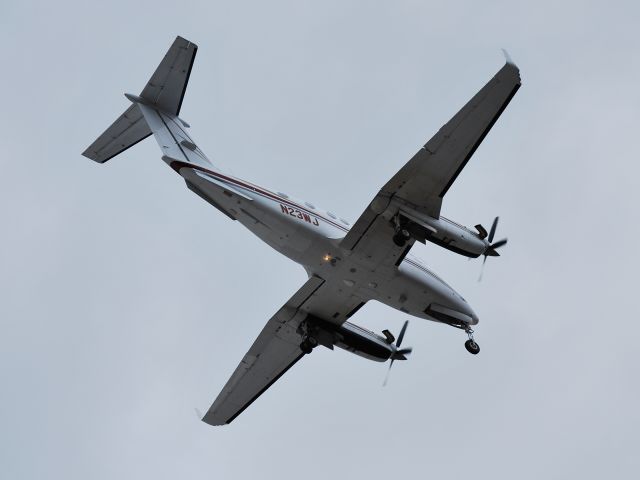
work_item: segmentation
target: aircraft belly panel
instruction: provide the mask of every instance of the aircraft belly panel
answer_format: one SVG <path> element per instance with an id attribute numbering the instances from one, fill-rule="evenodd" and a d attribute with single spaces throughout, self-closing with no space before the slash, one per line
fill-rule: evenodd
<path id="1" fill-rule="evenodd" d="M 397 275 L 385 285 L 385 290 L 376 299 L 387 305 L 417 317 L 434 321 L 440 321 L 425 312 L 431 304 L 435 304 L 458 312 L 463 316 L 473 319 L 474 323 L 477 323 L 477 317 L 465 300 L 451 287 L 434 274 L 418 263 L 411 259 L 402 263 L 397 271 Z"/>

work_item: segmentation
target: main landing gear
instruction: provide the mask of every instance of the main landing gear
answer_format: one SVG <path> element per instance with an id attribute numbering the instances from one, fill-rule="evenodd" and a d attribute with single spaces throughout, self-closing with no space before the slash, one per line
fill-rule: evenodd
<path id="1" fill-rule="evenodd" d="M 474 355 L 476 355 L 480 352 L 480 348 L 479 346 L 475 341 L 473 335 L 473 331 L 470 327 L 466 326 L 465 331 L 469 338 L 465 343 L 465 347 L 468 352 Z"/>
<path id="2" fill-rule="evenodd" d="M 398 214 L 393 217 L 391 221 L 395 232 L 392 238 L 395 245 L 399 247 L 404 247 L 411 237 L 411 235 L 407 228 L 407 222 Z"/>
<path id="3" fill-rule="evenodd" d="M 393 242 L 399 247 L 404 247 L 409 239 L 411 238 L 410 234 L 407 230 L 403 228 L 399 228 L 393 237 Z"/>
<path id="4" fill-rule="evenodd" d="M 317 345 L 318 347 L 318 343 L 317 339 L 311 336 L 305 337 L 300 346 L 300 348 L 304 354 L 310 354 Z"/>

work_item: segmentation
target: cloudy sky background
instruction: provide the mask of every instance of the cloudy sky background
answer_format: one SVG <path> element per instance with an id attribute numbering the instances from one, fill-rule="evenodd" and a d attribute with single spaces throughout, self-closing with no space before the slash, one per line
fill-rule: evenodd
<path id="1" fill-rule="evenodd" d="M 0 175 L 0 462 L 3 479 L 211 478 L 442 478 L 636 478 L 638 469 L 639 393 L 637 287 L 638 257 L 638 132 L 640 104 L 639 9 L 634 2 L 427 2 L 311 1 L 231 2 L 24 2 L 5 2 L 0 9 L 0 50 L 3 59 Z M 483 350 L 476 358 L 466 353 L 462 331 L 414 319 L 404 341 L 415 348 L 410 361 L 395 365 L 388 387 L 381 387 L 386 367 L 340 351 L 315 350 L 229 427 L 213 428 L 197 420 L 194 407 L 205 412 L 265 322 L 305 280 L 305 272 L 191 193 L 161 159 L 156 143 L 149 139 L 102 166 L 79 155 L 127 106 L 123 92 L 139 92 L 178 33 L 200 46 L 182 112 L 196 140 L 216 163 L 233 174 L 310 201 L 354 221 L 379 187 L 502 66 L 505 47 L 522 69 L 523 86 L 444 200 L 443 214 L 469 226 L 501 216 L 498 236 L 510 237 L 502 258 L 488 260 L 483 283 L 476 282 L 481 265 L 428 244 L 413 250 L 465 296 L 481 318 L 476 337 Z M 406 315 L 371 302 L 353 320 L 371 329 L 398 331 Z"/>

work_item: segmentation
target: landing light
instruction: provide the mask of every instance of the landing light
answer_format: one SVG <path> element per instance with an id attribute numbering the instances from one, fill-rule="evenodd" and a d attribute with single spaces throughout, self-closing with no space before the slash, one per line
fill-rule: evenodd
<path id="1" fill-rule="evenodd" d="M 324 254 L 323 260 L 328 262 L 329 261 L 330 261 L 332 257 L 328 254 L 326 254 L 325 256 Z"/>

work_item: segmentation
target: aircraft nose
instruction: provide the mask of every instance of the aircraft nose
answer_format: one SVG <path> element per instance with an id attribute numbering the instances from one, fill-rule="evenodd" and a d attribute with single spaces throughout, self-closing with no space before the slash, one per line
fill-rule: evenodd
<path id="1" fill-rule="evenodd" d="M 478 324 L 479 320 L 478 316 L 464 298 L 464 297 L 434 274 L 430 271 L 430 275 L 426 277 L 428 284 L 433 295 L 429 300 L 431 302 L 426 308 L 425 313 L 436 319 L 445 323 L 457 324 L 474 325 Z"/>
<path id="2" fill-rule="evenodd" d="M 440 321 L 447 323 L 465 326 L 466 325 L 472 326 L 478 324 L 479 320 L 478 316 L 464 299 L 452 291 L 451 296 L 441 298 L 437 301 L 430 304 L 424 312 Z"/>
<path id="3" fill-rule="evenodd" d="M 464 298 L 456 294 L 456 298 L 455 305 L 454 309 L 458 311 L 469 318 L 469 320 L 465 322 L 470 325 L 474 325 L 478 324 L 479 320 L 478 316 Z"/>
<path id="4" fill-rule="evenodd" d="M 467 303 L 467 315 L 468 315 L 472 318 L 472 322 L 471 320 L 470 325 L 475 325 L 479 323 L 479 319 L 477 315 L 471 308 Z"/>
<path id="5" fill-rule="evenodd" d="M 465 317 L 464 323 L 466 323 L 470 325 L 474 325 L 478 324 L 479 320 L 478 316 L 464 298 L 452 289 L 451 308 L 460 313 Z"/>

